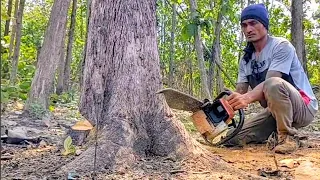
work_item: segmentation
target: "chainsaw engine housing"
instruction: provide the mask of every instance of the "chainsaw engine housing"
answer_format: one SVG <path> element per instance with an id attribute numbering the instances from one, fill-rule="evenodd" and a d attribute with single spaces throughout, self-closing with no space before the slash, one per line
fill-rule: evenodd
<path id="1" fill-rule="evenodd" d="M 192 116 L 193 122 L 197 129 L 207 141 L 211 142 L 212 140 L 227 129 L 229 124 L 234 116 L 234 112 L 233 109 L 224 98 L 214 100 L 211 104 L 211 102 L 207 102 L 203 105 L 199 111 L 195 112 Z"/>

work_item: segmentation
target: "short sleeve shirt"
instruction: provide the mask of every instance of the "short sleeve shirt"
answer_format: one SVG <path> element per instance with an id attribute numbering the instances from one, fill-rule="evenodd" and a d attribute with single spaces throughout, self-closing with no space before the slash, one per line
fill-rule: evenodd
<path id="1" fill-rule="evenodd" d="M 265 80 L 266 75 L 269 70 L 277 71 L 282 73 L 282 78 L 290 83 L 298 90 L 302 90 L 311 100 L 311 105 L 314 110 L 318 110 L 318 103 L 316 98 L 313 92 L 310 84 L 308 79 L 298 58 L 294 48 L 292 44 L 287 40 L 283 38 L 277 37 L 268 36 L 268 40 L 266 45 L 260 53 L 260 55 L 256 58 L 254 53 L 251 59 L 247 62 L 243 60 L 240 61 L 238 73 L 238 83 L 249 83 L 250 87 L 253 88 Z"/>

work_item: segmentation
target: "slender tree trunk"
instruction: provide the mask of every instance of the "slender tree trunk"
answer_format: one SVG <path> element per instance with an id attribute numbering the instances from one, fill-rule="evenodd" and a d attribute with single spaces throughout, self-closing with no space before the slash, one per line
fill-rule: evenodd
<path id="1" fill-rule="evenodd" d="M 305 71 L 307 74 L 307 65 L 305 51 L 304 33 L 303 28 L 303 1 L 301 0 L 292 0 L 291 13 L 292 17 L 291 30 L 292 43 L 294 46 L 296 50 L 296 52 L 301 63 L 302 64 Z"/>
<path id="2" fill-rule="evenodd" d="M 57 77 L 56 94 L 58 95 L 62 94 L 63 90 L 63 86 L 64 80 L 63 75 L 64 77 L 64 71 L 66 63 L 65 52 L 65 34 L 64 36 L 60 46 L 61 50 L 59 51 L 61 51 L 59 59 L 59 63 L 57 69 L 58 79 Z M 64 29 L 66 32 L 67 23 L 65 23 Z M 51 93 L 54 92 L 54 87 L 52 92 L 51 90 Z"/>
<path id="3" fill-rule="evenodd" d="M 205 97 L 206 98 L 211 99 L 211 95 L 209 91 L 207 77 L 206 68 L 205 68 L 202 44 L 201 33 L 201 29 L 198 25 L 195 37 L 195 46 L 196 50 L 200 73 L 201 75 L 202 93 Z M 195 16 L 197 12 L 197 5 L 196 0 L 190 0 L 192 18 L 195 18 Z"/>
<path id="4" fill-rule="evenodd" d="M 223 2 L 225 2 L 222 0 L 220 6 L 221 7 L 219 12 L 218 14 L 217 23 L 216 21 L 215 38 L 213 43 L 212 58 L 212 62 L 216 62 L 222 65 L 221 60 L 221 54 L 220 37 L 222 21 L 222 17 L 224 13 L 224 6 Z M 217 77 L 216 75 L 217 83 L 217 93 L 219 93 L 224 90 L 224 87 L 221 73 L 222 74 L 220 69 L 217 69 Z M 212 94 L 212 89 L 211 92 Z M 226 3 L 227 5 L 227 2 Z"/>
<path id="5" fill-rule="evenodd" d="M 244 38 L 243 32 L 242 31 L 240 27 L 240 36 L 239 45 L 238 60 L 238 64 L 239 64 L 242 58 L 242 45 Z M 240 3 L 241 3 L 240 8 L 241 6 L 241 10 L 245 7 L 243 6 L 244 4 L 243 0 L 241 0 Z"/>
<path id="6" fill-rule="evenodd" d="M 11 14 L 12 10 L 12 0 L 8 0 L 8 7 L 7 14 L 9 18 L 10 19 L 6 20 L 4 33 L 3 36 L 8 36 L 9 34 L 9 29 L 11 16 L 12 12 Z"/>
<path id="7" fill-rule="evenodd" d="M 171 37 L 170 50 L 170 54 L 169 71 L 169 84 L 168 82 L 169 87 L 173 87 L 174 85 L 174 70 L 175 70 L 174 66 L 174 61 L 175 45 L 174 47 L 175 39 L 174 41 L 175 37 L 176 21 L 177 12 L 176 14 L 176 5 L 177 4 L 173 3 L 172 14 L 172 21 L 171 28 L 172 26 L 171 33 Z"/>
<path id="8" fill-rule="evenodd" d="M 213 80 L 215 77 L 213 76 L 215 71 L 214 64 L 216 62 L 220 63 L 221 64 L 220 56 L 221 52 L 220 47 L 220 38 L 222 22 L 222 17 L 224 13 L 224 7 L 223 1 L 220 1 L 220 8 L 217 19 L 215 27 L 213 44 L 212 49 L 212 54 L 209 69 L 209 81 L 208 81 L 210 93 L 212 96 L 213 92 Z M 219 86 L 221 86 L 221 81 L 222 83 L 221 76 L 221 72 L 218 68 L 217 70 L 217 82 L 219 82 Z M 222 87 L 218 87 L 219 91 L 221 88 Z"/>
<path id="9" fill-rule="evenodd" d="M 72 9 L 70 26 L 68 34 L 68 40 L 66 52 L 66 57 L 64 61 L 63 60 L 64 65 L 60 68 L 63 68 L 60 75 L 60 72 L 59 74 L 57 90 L 57 94 L 61 94 L 63 92 L 69 91 L 70 85 L 70 72 L 72 57 L 72 50 L 74 38 L 75 25 L 76 21 L 76 16 L 77 0 L 73 0 Z"/>
<path id="10" fill-rule="evenodd" d="M 188 52 L 186 57 L 187 59 L 188 66 L 189 82 L 189 88 L 188 86 L 189 94 L 192 95 L 193 95 L 193 66 L 191 56 L 190 58 L 192 50 L 190 45 L 189 44 L 186 52 Z"/>
<path id="11" fill-rule="evenodd" d="M 208 85 L 210 94 L 213 95 L 213 93 L 214 87 L 213 87 L 215 80 L 215 62 L 212 56 L 211 57 L 209 63 L 208 80 Z M 216 34 L 215 36 L 215 31 L 214 29 L 213 33 L 212 33 L 214 37 L 212 39 L 213 44 L 212 45 L 212 49 L 214 49 L 215 40 Z M 210 0 L 210 8 L 212 12 L 214 9 L 214 0 Z M 212 20 L 212 24 L 214 24 L 214 20 Z M 218 16 L 219 18 L 219 15 Z M 217 26 L 216 27 L 217 29 Z"/>
<path id="12" fill-rule="evenodd" d="M 87 4 L 86 19 L 86 24 L 85 39 L 85 43 L 83 51 L 83 56 L 79 65 L 80 67 L 79 66 L 80 71 L 79 78 L 80 89 L 81 89 L 83 82 L 83 77 L 84 69 L 86 54 L 87 46 L 88 36 L 88 32 L 89 22 L 91 14 L 91 4 L 92 0 L 86 0 Z"/>
<path id="13" fill-rule="evenodd" d="M 55 0 L 52 9 L 47 29 L 46 30 L 44 40 L 39 57 L 39 61 L 37 64 L 37 68 L 32 82 L 28 100 L 26 104 L 26 110 L 28 111 L 31 104 L 35 103 L 40 105 L 44 108 L 47 108 L 49 104 L 48 100 L 53 82 L 54 82 L 55 72 L 57 68 L 59 61 L 57 61 L 61 54 L 61 44 L 64 39 L 65 35 L 65 25 L 67 21 L 67 13 L 70 2 L 70 0 Z"/>
<path id="14" fill-rule="evenodd" d="M 84 74 L 84 79 L 80 107 L 81 113 L 94 125 L 99 125 L 97 156 L 97 169 L 102 170 L 106 168 L 112 170 L 119 166 L 130 165 L 137 159 L 149 156 L 164 156 L 171 155 L 182 158 L 193 150 L 193 146 L 182 124 L 169 118 L 167 109 L 160 95 L 155 94 L 162 87 L 159 58 L 157 46 L 156 31 L 155 0 L 141 1 L 128 0 L 124 2 L 119 0 L 101 1 L 92 0 L 92 6 L 93 10 L 90 18 Z M 64 170 L 91 171 L 93 167 L 93 161 L 94 147 L 90 147 L 72 162 L 63 168 Z"/>
<path id="15" fill-rule="evenodd" d="M 17 20 L 18 8 L 19 4 L 19 0 L 16 0 L 14 6 L 14 20 L 12 22 L 12 28 L 10 40 L 9 49 L 9 56 L 12 60 L 12 51 L 15 39 L 16 34 Z"/>
<path id="16" fill-rule="evenodd" d="M 18 64 L 20 52 L 21 37 L 22 23 L 23 12 L 24 8 L 25 0 L 20 0 L 18 13 L 17 14 L 17 29 L 15 39 L 16 39 L 15 43 L 14 52 L 12 60 L 12 67 L 10 75 L 10 84 L 14 85 L 16 82 L 16 78 L 17 74 Z"/>

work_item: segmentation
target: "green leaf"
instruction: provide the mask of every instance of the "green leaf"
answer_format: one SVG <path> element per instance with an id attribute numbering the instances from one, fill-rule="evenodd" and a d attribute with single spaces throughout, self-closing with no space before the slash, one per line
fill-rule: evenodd
<path id="1" fill-rule="evenodd" d="M 75 147 L 76 146 L 72 145 L 72 140 L 70 136 L 69 136 L 65 139 L 64 144 L 64 152 L 62 154 L 66 156 L 70 154 L 75 154 Z"/>
<path id="2" fill-rule="evenodd" d="M 25 90 L 29 90 L 31 85 L 31 82 L 30 81 L 26 81 L 24 82 L 23 82 L 19 84 L 19 88 Z"/>
<path id="3" fill-rule="evenodd" d="M 196 25 L 192 23 L 191 24 L 187 24 L 187 25 L 183 27 L 182 32 L 182 39 L 186 41 L 190 39 L 192 37 L 196 35 L 197 29 L 197 25 Z"/>

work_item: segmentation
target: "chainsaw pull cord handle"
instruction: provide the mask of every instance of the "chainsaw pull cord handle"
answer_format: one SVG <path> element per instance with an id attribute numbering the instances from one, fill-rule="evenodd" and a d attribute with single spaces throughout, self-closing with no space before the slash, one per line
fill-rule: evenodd
<path id="1" fill-rule="evenodd" d="M 221 140 L 217 143 L 213 145 L 217 146 L 221 145 L 225 143 L 237 135 L 241 130 L 243 126 L 244 122 L 244 113 L 243 109 L 239 109 L 238 111 L 239 115 L 239 121 L 238 125 L 231 134 L 227 135 L 226 137 L 221 139 Z M 223 96 L 228 95 L 228 96 L 232 94 L 232 92 L 230 91 L 225 91 L 221 92 L 214 100 L 217 100 L 222 98 Z"/>

